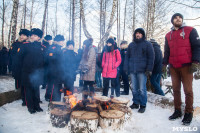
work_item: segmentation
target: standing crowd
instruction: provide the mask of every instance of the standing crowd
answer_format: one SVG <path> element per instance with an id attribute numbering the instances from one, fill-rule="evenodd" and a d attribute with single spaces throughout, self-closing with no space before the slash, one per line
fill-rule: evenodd
<path id="1" fill-rule="evenodd" d="M 122 41 L 119 49 L 115 39 L 117 38 L 109 37 L 101 53 L 97 53 L 97 49 L 93 44 L 93 39 L 89 38 L 83 42 L 83 48 L 78 50 L 78 54 L 74 50 L 74 41 L 70 40 L 65 44 L 65 39 L 63 35 L 56 35 L 52 40 L 52 36 L 46 35 L 43 39 L 43 33 L 40 29 L 34 28 L 30 31 L 26 29 L 21 29 L 19 33 L 19 39 L 13 43 L 9 51 L 4 46 L 0 52 L 0 74 L 5 74 L 7 70 L 7 65 L 10 64 L 9 67 L 15 80 L 15 85 L 16 89 L 21 88 L 22 106 L 27 106 L 28 110 L 31 114 L 36 112 L 40 112 L 44 110 L 40 107 L 40 85 L 46 90 L 45 97 L 45 101 L 61 101 L 61 93 L 64 93 L 64 96 L 74 93 L 74 82 L 76 79 L 76 74 L 80 74 L 79 86 L 82 86 L 82 98 L 86 99 L 89 97 L 93 98 L 95 93 L 94 84 L 95 82 L 97 87 L 103 88 L 102 96 L 108 96 L 109 86 L 111 83 L 111 98 L 115 97 L 120 97 L 120 95 L 129 95 L 129 76 L 130 74 L 133 99 L 132 98 L 133 103 L 130 107 L 133 109 L 139 109 L 138 113 L 144 113 L 147 105 L 147 89 L 146 85 L 147 81 L 147 77 L 150 77 L 150 81 L 154 89 L 156 94 L 164 96 L 160 83 L 162 73 L 166 71 L 167 64 L 168 66 L 169 64 L 172 81 L 172 85 L 174 93 L 174 112 L 169 118 L 170 121 L 182 117 L 181 106 L 181 84 L 182 82 L 185 94 L 185 101 L 186 105 L 183 119 L 182 121 L 184 125 L 188 125 L 191 123 L 193 116 L 193 92 L 192 88 L 193 74 L 200 66 L 200 40 L 196 29 L 183 25 L 183 16 L 179 13 L 172 15 L 171 22 L 173 26 L 170 32 L 165 35 L 165 41 L 164 58 L 160 46 L 154 39 L 147 41 L 144 29 L 140 28 L 136 29 L 134 33 L 134 40 L 128 46 L 127 41 Z M 120 93 L 120 79 L 122 79 L 124 91 Z M 103 86 L 101 79 L 101 74 L 103 78 Z"/>

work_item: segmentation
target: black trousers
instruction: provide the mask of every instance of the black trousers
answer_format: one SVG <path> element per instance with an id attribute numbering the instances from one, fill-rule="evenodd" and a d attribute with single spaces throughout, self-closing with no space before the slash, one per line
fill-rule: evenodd
<path id="1" fill-rule="evenodd" d="M 50 101 L 61 101 L 61 93 L 60 89 L 62 89 L 62 84 L 60 83 L 61 84 L 57 83 L 48 83 L 47 90 L 48 91 L 47 95 L 49 96 L 50 94 Z"/>
<path id="2" fill-rule="evenodd" d="M 119 95 L 120 97 L 120 90 L 117 89 L 116 84 L 116 78 L 103 78 L 103 96 L 108 96 L 109 84 L 110 79 L 111 81 L 111 87 L 114 91 L 115 90 L 117 98 Z"/>
<path id="3" fill-rule="evenodd" d="M 72 92 L 73 95 L 74 87 L 74 82 L 73 78 L 68 77 L 68 78 L 65 79 L 64 88 L 65 86 L 64 92 L 64 96 L 68 95 L 66 93 L 66 91 L 68 91 Z"/>
<path id="4" fill-rule="evenodd" d="M 128 75 L 123 71 L 121 71 L 120 74 L 122 77 L 122 79 L 124 87 L 124 92 L 127 94 L 129 94 L 129 82 Z"/>
<path id="5" fill-rule="evenodd" d="M 25 89 L 25 92 L 26 96 L 25 94 L 26 97 L 25 98 L 28 109 L 34 109 L 39 107 L 40 97 L 39 90 L 39 86 L 34 86 L 30 87 L 26 87 Z"/>
<path id="6" fill-rule="evenodd" d="M 19 79 L 15 79 L 15 88 L 17 89 L 21 88 L 21 94 L 22 102 L 25 103 L 25 90 L 23 86 L 21 85 L 21 81 Z"/>

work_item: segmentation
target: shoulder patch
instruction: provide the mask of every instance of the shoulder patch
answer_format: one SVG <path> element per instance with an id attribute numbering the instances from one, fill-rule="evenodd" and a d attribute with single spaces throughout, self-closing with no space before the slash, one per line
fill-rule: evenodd
<path id="1" fill-rule="evenodd" d="M 21 51 L 20 50 L 20 48 L 18 48 L 17 52 Z"/>
<path id="2" fill-rule="evenodd" d="M 53 53 L 49 53 L 49 56 L 53 56 Z"/>

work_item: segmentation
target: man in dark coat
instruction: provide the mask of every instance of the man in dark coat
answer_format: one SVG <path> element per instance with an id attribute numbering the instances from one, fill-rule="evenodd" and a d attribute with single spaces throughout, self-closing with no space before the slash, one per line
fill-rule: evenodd
<path id="1" fill-rule="evenodd" d="M 163 70 L 165 70 L 167 64 L 170 64 L 170 72 L 172 79 L 172 86 L 174 94 L 174 106 L 175 110 L 173 114 L 169 117 L 169 120 L 174 120 L 181 117 L 182 116 L 181 107 L 182 102 L 181 101 L 181 82 L 183 85 L 183 87 L 185 95 L 185 113 L 182 122 L 183 125 L 190 125 L 191 122 L 193 117 L 193 91 L 192 87 L 193 77 L 193 72 L 197 71 L 198 67 L 200 67 L 200 41 L 199 36 L 195 28 L 183 25 L 183 15 L 179 13 L 175 13 L 171 18 L 171 22 L 173 25 L 170 32 L 167 33 L 165 37 L 165 46 L 163 63 L 164 65 Z"/>
<path id="2" fill-rule="evenodd" d="M 72 94 L 74 90 L 74 82 L 76 79 L 76 71 L 78 68 L 78 60 L 77 55 L 74 51 L 74 41 L 70 40 L 72 41 L 67 41 L 66 45 L 67 47 L 67 48 L 63 50 L 64 58 L 64 66 L 65 70 L 64 68 L 65 73 L 64 82 L 65 90 L 64 88 L 64 93 L 65 97 L 67 95 L 66 91 L 70 91 Z"/>
<path id="3" fill-rule="evenodd" d="M 28 40 L 30 35 L 30 31 L 26 29 L 21 29 L 19 33 L 20 36 L 18 40 L 12 44 L 12 45 L 10 49 L 10 54 L 12 62 L 11 64 L 12 74 L 13 78 L 14 76 L 15 82 L 15 88 L 17 89 L 21 88 L 22 105 L 22 106 L 26 106 L 25 97 L 25 92 L 24 88 L 21 84 L 21 73 L 22 65 L 19 57 L 19 53 L 21 48 L 22 47 L 28 43 L 30 43 L 26 40 Z"/>
<path id="4" fill-rule="evenodd" d="M 47 60 L 48 56 L 48 50 L 52 42 L 52 36 L 50 35 L 46 35 L 43 40 L 42 43 L 43 49 L 44 47 L 43 53 L 44 51 L 44 83 L 42 85 L 42 89 L 46 89 L 47 81 L 47 72 L 48 64 Z"/>
<path id="5" fill-rule="evenodd" d="M 162 61 L 163 63 L 162 57 L 163 59 L 162 54 L 162 52 L 160 48 L 160 44 L 159 46 L 158 44 L 154 39 L 150 39 L 150 41 L 152 44 L 154 49 L 155 55 L 154 65 L 151 77 L 150 76 L 150 81 L 155 90 L 155 92 L 153 93 L 164 96 L 164 93 L 160 85 L 160 81 L 162 76 Z"/>
<path id="6" fill-rule="evenodd" d="M 54 39 L 53 44 L 49 47 L 48 52 L 48 57 L 47 61 L 48 69 L 48 77 L 47 81 L 48 79 L 47 91 L 46 89 L 45 99 L 48 101 L 61 101 L 61 94 L 60 90 L 62 90 L 62 85 L 64 78 L 64 73 L 63 54 L 62 49 L 61 49 L 64 44 L 64 36 L 60 35 L 56 35 Z"/>
<path id="7" fill-rule="evenodd" d="M 1 54 L 0 57 L 1 58 L 0 61 L 1 62 L 0 67 L 0 74 L 5 75 L 7 74 L 7 69 L 9 57 L 8 59 L 8 49 L 5 47 L 3 47 L 0 53 Z"/>
<path id="8" fill-rule="evenodd" d="M 132 89 L 133 99 L 133 103 L 130 107 L 133 109 L 138 109 L 140 104 L 140 109 L 137 111 L 140 113 L 144 113 L 146 108 L 147 98 L 147 89 L 146 87 L 147 77 L 149 74 L 150 76 L 153 69 L 154 61 L 154 56 L 155 58 L 153 47 L 151 43 L 147 41 L 146 41 L 144 29 L 140 28 L 139 28 L 135 30 L 134 35 L 134 40 L 133 42 L 129 44 L 127 52 L 125 59 L 124 65 L 124 69 L 126 73 L 130 72 L 130 74 L 132 82 L 132 86 L 133 90 Z"/>
<path id="9" fill-rule="evenodd" d="M 123 95 L 129 95 L 129 85 L 128 74 L 124 72 L 123 68 L 124 66 L 125 56 L 127 52 L 128 44 L 127 46 L 127 41 L 122 41 L 120 45 L 120 52 L 122 61 L 119 68 L 120 68 L 119 74 L 120 72 L 120 77 L 122 77 L 123 84 L 124 88 L 124 91 L 120 94 Z"/>
<path id="10" fill-rule="evenodd" d="M 19 49 L 19 56 L 22 63 L 22 72 L 21 85 L 25 87 L 26 97 L 26 102 L 28 109 L 28 111 L 32 114 L 34 113 L 43 111 L 40 106 L 39 104 L 40 100 L 39 87 L 43 82 L 43 64 L 44 60 L 43 53 L 43 48 L 40 41 L 43 35 L 43 33 L 40 29 L 34 28 L 32 29 L 31 30 L 31 43 L 29 43 L 25 45 Z"/>

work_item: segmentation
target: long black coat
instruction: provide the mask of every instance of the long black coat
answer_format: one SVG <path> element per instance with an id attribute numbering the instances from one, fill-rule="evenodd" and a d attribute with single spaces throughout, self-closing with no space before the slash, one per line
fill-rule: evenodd
<path id="1" fill-rule="evenodd" d="M 36 87 L 42 84 L 43 82 L 43 66 L 44 60 L 43 51 L 43 47 L 42 47 L 40 42 L 31 42 L 33 43 L 28 43 L 22 46 L 19 51 L 20 62 L 22 62 L 22 72 L 21 81 L 23 86 L 27 87 L 31 87 L 35 86 Z"/>
<path id="2" fill-rule="evenodd" d="M 1 55 L 0 54 L 1 60 L 0 59 L 1 62 L 2 67 L 3 66 L 7 66 L 8 64 L 8 51 L 6 47 L 3 47 L 0 53 Z"/>
<path id="3" fill-rule="evenodd" d="M 76 77 L 76 71 L 78 68 L 79 63 L 78 61 L 78 57 L 76 53 L 72 50 L 63 50 L 64 56 L 64 64 L 65 78 L 70 78 L 70 79 L 75 81 Z"/>
<path id="4" fill-rule="evenodd" d="M 162 52 L 160 48 L 160 44 L 159 46 L 156 42 L 151 42 L 153 45 L 155 56 L 154 65 L 152 73 L 155 74 L 162 74 L 162 63 L 163 61 Z"/>
<path id="5" fill-rule="evenodd" d="M 63 83 L 64 79 L 64 68 L 63 57 L 63 53 L 61 49 L 61 46 L 60 46 L 56 44 L 52 44 L 49 48 L 47 54 L 48 55 L 47 59 L 47 63 L 48 69 L 47 68 L 48 81 L 50 82 L 59 83 L 57 84 L 62 83 Z"/>

